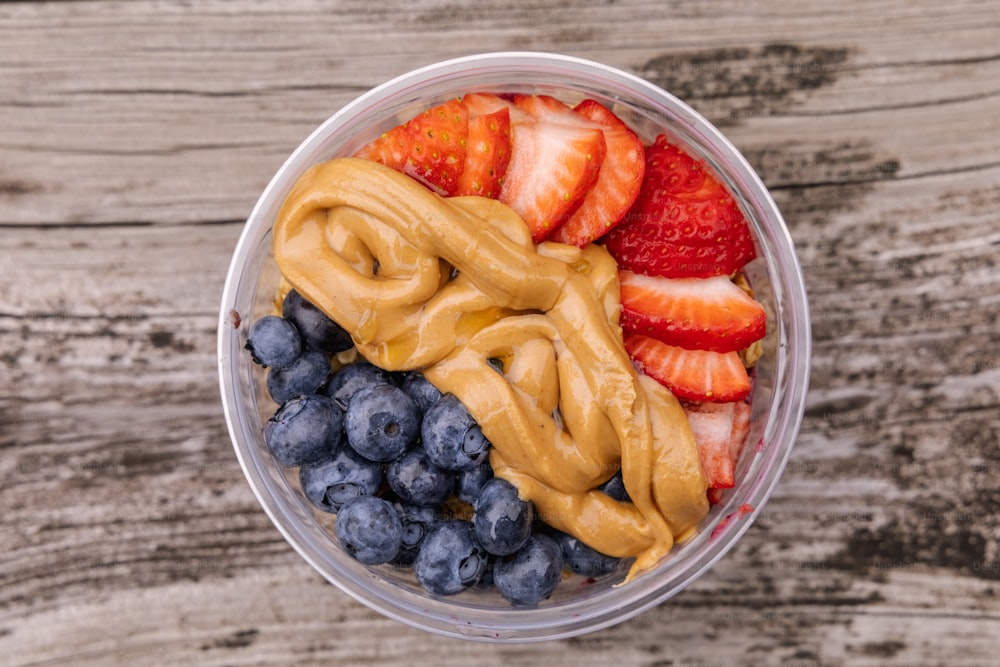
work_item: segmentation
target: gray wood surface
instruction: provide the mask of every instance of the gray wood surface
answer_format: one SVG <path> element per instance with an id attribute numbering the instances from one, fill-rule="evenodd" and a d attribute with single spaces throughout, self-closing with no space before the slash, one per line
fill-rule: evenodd
<path id="1" fill-rule="evenodd" d="M 0 2 L 0 665 L 758 665 L 1000 665 L 1000 276 L 1000 8 L 995 1 L 618 1 L 466 3 L 424 0 L 133 2 Z M 289 548 L 258 507 L 242 476 L 225 430 L 216 381 L 215 326 L 224 275 L 243 221 L 276 168 L 307 134 L 355 95 L 414 66 L 472 52 L 511 49 L 559 51 L 602 61 L 642 75 L 682 96 L 724 130 L 760 171 L 785 215 L 807 272 L 815 345 L 808 413 L 787 473 L 763 514 L 736 549 L 679 597 L 625 624 L 576 639 L 532 645 L 487 645 L 437 638 L 376 616 L 329 585 Z"/>

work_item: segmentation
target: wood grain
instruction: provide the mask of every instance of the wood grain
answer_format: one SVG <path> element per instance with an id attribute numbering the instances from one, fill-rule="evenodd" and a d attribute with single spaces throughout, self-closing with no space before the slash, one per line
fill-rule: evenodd
<path id="1" fill-rule="evenodd" d="M 844 2 L 515 2 L 481 7 L 441 1 L 135 2 L 0 2 L 0 390 L 0 663 L 14 665 L 508 664 L 639 665 L 996 665 L 1000 648 L 1000 326 L 1000 12 L 992 0 Z M 533 645 L 484 645 L 432 637 L 375 615 L 321 580 L 287 545 L 256 504 L 229 446 L 218 394 L 214 353 L 218 304 L 231 252 L 257 196 L 291 150 L 324 119 L 361 92 L 413 67 L 464 53 L 510 49 L 559 51 L 621 66 L 673 91 L 718 124 L 760 172 L 787 219 L 805 271 L 813 314 L 814 352 L 808 409 L 796 450 L 773 499 L 739 545 L 687 592 L 625 624 L 576 639 Z"/>

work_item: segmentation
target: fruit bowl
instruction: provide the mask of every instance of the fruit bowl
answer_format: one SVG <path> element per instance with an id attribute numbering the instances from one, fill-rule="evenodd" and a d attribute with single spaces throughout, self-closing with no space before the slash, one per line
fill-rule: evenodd
<path id="1" fill-rule="evenodd" d="M 810 351 L 809 315 L 802 275 L 787 228 L 762 182 L 736 148 L 697 112 L 667 92 L 631 74 L 578 58 L 545 53 L 511 52 L 468 56 L 420 68 L 370 90 L 330 117 L 296 149 L 272 179 L 249 216 L 232 259 L 220 309 L 218 355 L 222 400 L 233 445 L 248 482 L 263 508 L 285 539 L 327 580 L 358 601 L 391 618 L 437 634 L 486 641 L 536 641 L 577 635 L 624 621 L 676 595 L 707 570 L 735 544 L 761 510 L 779 480 L 798 433 L 807 388 Z M 276 461 L 265 442 L 264 429 L 277 408 L 266 387 L 266 374 L 245 349 L 251 324 L 274 313 L 282 278 L 272 250 L 274 225 L 284 202 L 301 176 L 311 167 L 336 157 L 353 155 L 385 133 L 423 111 L 471 92 L 552 96 L 570 105 L 589 98 L 612 110 L 647 145 L 664 132 L 712 172 L 732 196 L 748 222 L 756 256 L 741 271 L 767 316 L 767 331 L 751 378 L 749 432 L 735 468 L 735 486 L 717 495 L 705 516 L 655 566 L 626 581 L 627 567 L 598 577 L 564 573 L 552 594 L 537 604 L 518 607 L 488 586 L 471 586 L 456 594 L 434 595 L 417 582 L 411 569 L 388 564 L 365 565 L 341 548 L 333 515 L 318 510 L 305 496 L 297 471 Z"/>

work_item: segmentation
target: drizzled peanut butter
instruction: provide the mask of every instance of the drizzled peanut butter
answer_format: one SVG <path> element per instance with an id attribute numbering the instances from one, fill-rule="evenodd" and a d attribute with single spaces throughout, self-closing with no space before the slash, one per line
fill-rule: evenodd
<path id="1" fill-rule="evenodd" d="M 616 263 L 600 245 L 582 249 L 555 243 L 533 244 L 527 226 L 508 206 L 482 197 L 441 198 L 406 176 L 368 160 L 340 158 L 310 168 L 293 187 L 274 224 L 273 250 L 282 274 L 300 293 L 351 333 L 360 355 L 388 370 L 420 369 L 439 390 L 457 395 L 492 442 L 491 459 L 496 475 L 512 482 L 546 522 L 608 555 L 635 558 L 629 579 L 653 566 L 707 514 L 706 481 L 687 419 L 673 395 L 658 383 L 635 372 L 621 341 Z M 618 502 L 594 488 L 616 474 L 619 465 L 632 502 Z M 501 360 L 502 374 L 489 360 Z"/>

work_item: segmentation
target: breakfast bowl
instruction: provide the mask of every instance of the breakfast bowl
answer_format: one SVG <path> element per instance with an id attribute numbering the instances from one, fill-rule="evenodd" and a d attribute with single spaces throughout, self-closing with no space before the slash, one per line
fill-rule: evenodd
<path id="1" fill-rule="evenodd" d="M 218 363 L 224 412 L 237 458 L 259 503 L 288 543 L 323 577 L 352 598 L 391 619 L 441 635 L 485 641 L 538 641 L 578 635 L 622 622 L 669 600 L 711 568 L 747 531 L 777 485 L 793 447 L 803 414 L 810 356 L 809 314 L 802 274 L 787 227 L 763 183 L 737 149 L 700 114 L 668 92 L 627 72 L 575 57 L 535 52 L 502 52 L 456 58 L 411 71 L 372 89 L 335 113 L 296 148 L 265 189 L 245 224 L 228 272 L 219 316 Z M 389 563 L 367 564 L 347 552 L 336 530 L 337 515 L 320 509 L 306 497 L 296 467 L 276 460 L 264 436 L 279 407 L 267 388 L 267 371 L 247 348 L 252 324 L 281 312 L 279 294 L 288 289 L 275 256 L 275 224 L 302 177 L 312 168 L 336 158 L 354 156 L 391 130 L 431 107 L 477 92 L 509 99 L 517 95 L 553 97 L 571 106 L 590 99 L 615 113 L 647 147 L 664 133 L 715 176 L 732 197 L 748 224 L 755 254 L 740 270 L 741 279 L 766 314 L 766 332 L 757 344 L 748 396 L 748 420 L 729 488 L 717 489 L 702 515 L 668 549 L 636 572 L 628 559 L 600 574 L 564 570 L 548 596 L 532 604 L 514 604 L 494 587 L 480 582 L 449 594 L 431 593 L 415 576 L 412 568 Z"/>

